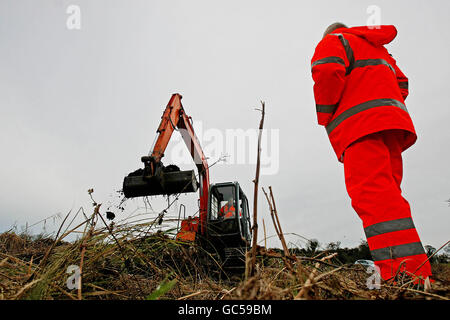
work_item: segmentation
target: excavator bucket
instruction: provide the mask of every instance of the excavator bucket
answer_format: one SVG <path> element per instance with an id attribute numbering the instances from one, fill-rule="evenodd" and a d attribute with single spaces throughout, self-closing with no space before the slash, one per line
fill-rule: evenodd
<path id="1" fill-rule="evenodd" d="M 142 168 L 124 177 L 123 188 L 124 197 L 129 198 L 145 196 L 162 195 L 170 195 L 174 194 L 196 192 L 198 188 L 198 183 L 195 176 L 194 170 L 183 171 L 165 172 L 160 171 L 156 174 L 152 176 L 145 175 L 145 172 Z"/>

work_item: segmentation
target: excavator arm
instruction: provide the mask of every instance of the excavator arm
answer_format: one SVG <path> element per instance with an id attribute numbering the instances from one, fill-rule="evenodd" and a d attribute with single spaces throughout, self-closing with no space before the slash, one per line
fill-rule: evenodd
<path id="1" fill-rule="evenodd" d="M 199 210 L 200 230 L 201 234 L 205 234 L 207 213 L 209 185 L 209 170 L 207 161 L 199 142 L 196 136 L 191 122 L 191 118 L 187 116 L 181 103 L 182 95 L 175 93 L 171 98 L 163 113 L 160 124 L 157 130 L 158 135 L 153 148 L 151 155 L 142 157 L 141 159 L 145 166 L 143 170 L 141 169 L 136 171 L 125 178 L 123 191 L 126 197 L 141 196 L 163 194 L 171 194 L 196 191 L 197 186 L 192 184 L 192 179 L 195 180 L 190 171 L 184 171 L 174 172 L 165 168 L 161 161 L 162 158 L 172 135 L 175 130 L 179 130 L 197 168 L 200 183 L 199 190 L 200 207 Z"/>
<path id="2" fill-rule="evenodd" d="M 181 95 L 177 94 L 173 94 L 171 98 L 162 115 L 160 124 L 157 130 L 158 136 L 152 151 L 151 156 L 154 158 L 156 162 L 159 162 L 164 155 L 164 153 L 172 135 L 179 123 L 180 116 L 182 112 L 183 108 L 181 104 Z"/>

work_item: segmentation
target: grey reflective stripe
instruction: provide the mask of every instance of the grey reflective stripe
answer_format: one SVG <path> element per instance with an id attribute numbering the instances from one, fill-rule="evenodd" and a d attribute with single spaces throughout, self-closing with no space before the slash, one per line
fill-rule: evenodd
<path id="1" fill-rule="evenodd" d="M 333 105 L 322 105 L 316 104 L 316 110 L 317 112 L 328 113 L 334 113 L 337 107 L 337 104 Z"/>
<path id="2" fill-rule="evenodd" d="M 400 88 L 403 89 L 408 89 L 408 81 L 400 81 L 402 82 L 398 82 Z"/>
<path id="3" fill-rule="evenodd" d="M 415 228 L 414 224 L 411 218 L 404 218 L 388 221 L 377 223 L 367 227 L 364 229 L 367 239 L 374 236 L 391 232 L 406 230 Z"/>
<path id="4" fill-rule="evenodd" d="M 372 108 L 384 106 L 393 106 L 398 107 L 407 112 L 406 106 L 401 102 L 394 99 L 375 99 L 377 100 L 372 100 L 356 105 L 345 111 L 338 116 L 330 122 L 326 129 L 327 133 L 329 134 L 342 122 L 348 118 L 358 113 Z"/>
<path id="5" fill-rule="evenodd" d="M 380 65 L 384 65 L 390 68 L 393 73 L 396 74 L 395 70 L 394 69 L 388 62 L 383 59 L 366 59 L 364 60 L 356 60 L 354 64 L 354 68 L 360 67 L 373 66 Z"/>
<path id="6" fill-rule="evenodd" d="M 421 254 L 425 254 L 425 252 L 421 242 L 410 243 L 401 245 L 393 246 L 379 249 L 371 250 L 371 254 L 374 261 L 379 261 L 391 259 L 400 258 Z"/>
<path id="7" fill-rule="evenodd" d="M 351 70 L 352 71 L 354 64 L 354 56 L 353 51 L 349 44 L 347 39 L 342 35 L 344 34 L 336 34 L 332 33 L 331 35 L 333 35 L 338 36 L 341 42 L 344 47 L 348 61 L 349 61 L 349 65 L 346 70 L 346 75 L 350 74 Z"/>
<path id="8" fill-rule="evenodd" d="M 323 58 L 318 60 L 313 63 L 312 63 L 311 67 L 313 67 L 321 64 L 332 63 L 337 63 L 342 65 L 345 66 L 345 63 L 343 59 L 339 57 L 331 56 L 329 57 Z"/>

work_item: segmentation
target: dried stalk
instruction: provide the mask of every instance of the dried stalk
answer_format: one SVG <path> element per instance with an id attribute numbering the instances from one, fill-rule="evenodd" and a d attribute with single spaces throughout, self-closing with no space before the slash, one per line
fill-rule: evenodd
<path id="1" fill-rule="evenodd" d="M 294 299 L 297 300 L 307 299 L 308 297 L 308 293 L 314 284 L 317 272 L 318 272 L 318 267 L 319 269 L 321 263 L 317 262 L 314 269 L 310 274 L 308 278 L 300 291 Z M 329 260 L 337 255 L 337 253 L 334 253 L 321 259 L 321 261 Z"/>
<path id="2" fill-rule="evenodd" d="M 256 260 L 257 240 L 258 225 L 257 222 L 257 207 L 258 193 L 258 189 L 260 170 L 260 162 L 261 144 L 265 113 L 265 104 L 262 100 L 261 103 L 262 107 L 261 112 L 261 118 L 259 128 L 258 142 L 257 157 L 256 172 L 254 181 L 254 192 L 253 215 L 253 228 L 252 226 L 253 234 L 253 238 L 251 254 L 251 261 L 248 266 L 249 269 L 247 273 L 250 276 L 254 275 L 255 271 Z"/>
<path id="3" fill-rule="evenodd" d="M 42 280 L 43 279 L 37 279 L 28 283 L 18 291 L 14 297 L 11 299 L 15 300 L 20 299 L 25 292 L 36 283 Z"/>
<path id="4" fill-rule="evenodd" d="M 431 255 L 420 265 L 416 269 L 413 273 L 415 274 L 421 267 L 435 255 L 443 248 L 448 244 L 450 243 L 450 240 L 449 240 Z"/>
<path id="5" fill-rule="evenodd" d="M 262 188 L 263 191 L 269 205 L 270 212 L 274 226 L 276 232 L 282 244 L 284 252 L 284 257 L 282 257 L 287 267 L 291 272 L 295 273 L 291 263 L 290 261 L 285 258 L 291 258 L 289 251 L 285 242 L 284 235 L 282 234 L 281 227 L 279 223 L 279 220 L 277 215 L 276 210 L 274 199 L 271 188 L 270 186 L 271 198 L 273 199 L 269 199 L 267 192 Z"/>
<path id="6" fill-rule="evenodd" d="M 269 187 L 270 195 L 272 200 L 273 210 L 274 215 L 278 226 L 279 236 L 281 242 L 286 255 L 287 256 L 291 255 L 290 254 L 287 246 L 286 243 L 279 219 L 275 201 L 274 198 L 271 185 Z"/>
<path id="7" fill-rule="evenodd" d="M 198 291 L 194 293 L 178 298 L 177 300 L 183 300 L 191 298 L 197 296 L 201 294 L 211 292 L 208 290 L 201 290 L 199 291 Z"/>
<path id="8" fill-rule="evenodd" d="M 82 300 L 82 279 L 83 275 L 82 274 L 84 259 L 84 257 L 86 250 L 88 240 L 89 240 L 94 232 L 95 226 L 95 222 L 94 218 L 98 213 L 99 215 L 99 211 L 101 204 L 96 204 L 91 220 L 91 226 L 81 245 L 81 254 L 79 270 L 80 273 L 78 286 L 78 290 L 77 294 L 78 300 Z"/>
<path id="9" fill-rule="evenodd" d="M 262 188 L 262 190 L 266 198 L 269 205 L 269 207 L 270 213 L 275 230 L 278 237 L 280 238 L 280 232 L 277 225 L 273 212 L 273 207 L 271 202 L 264 188 Z"/>
<path id="10" fill-rule="evenodd" d="M 262 219 L 263 224 L 264 236 L 264 240 L 265 248 L 267 248 L 267 242 L 266 229 L 264 219 Z"/>

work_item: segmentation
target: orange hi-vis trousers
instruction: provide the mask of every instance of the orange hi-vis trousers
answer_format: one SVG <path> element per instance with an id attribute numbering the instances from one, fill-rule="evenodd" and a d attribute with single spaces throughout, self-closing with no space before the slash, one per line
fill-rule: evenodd
<path id="1" fill-rule="evenodd" d="M 387 280 L 395 276 L 399 272 L 404 272 L 421 276 L 425 279 L 432 274 L 429 262 L 424 263 L 427 257 L 413 222 L 409 203 L 402 197 L 400 185 L 402 178 L 402 150 L 399 141 L 403 134 L 402 130 L 387 130 L 365 136 L 357 140 L 345 150 L 344 161 L 345 181 L 348 193 L 352 201 L 352 206 L 362 220 L 364 229 L 373 260 L 380 269 L 382 279 Z"/>

